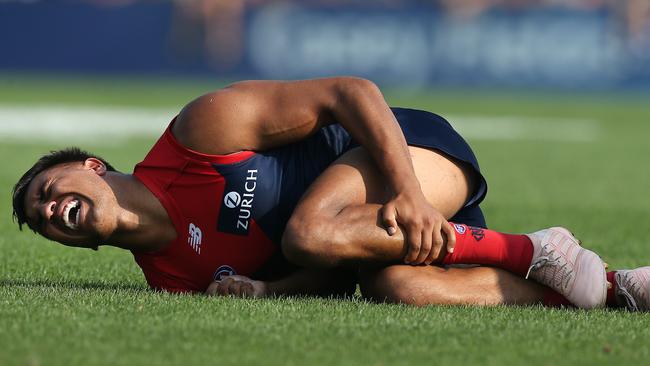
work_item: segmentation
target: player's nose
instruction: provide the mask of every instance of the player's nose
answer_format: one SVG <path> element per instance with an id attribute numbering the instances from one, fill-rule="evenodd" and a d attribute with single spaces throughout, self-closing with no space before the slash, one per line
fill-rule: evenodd
<path id="1" fill-rule="evenodd" d="M 50 221 L 55 212 L 56 206 L 57 205 L 56 201 L 52 200 L 53 201 L 48 201 L 41 204 L 39 208 L 40 213 L 43 218 L 48 221 Z"/>

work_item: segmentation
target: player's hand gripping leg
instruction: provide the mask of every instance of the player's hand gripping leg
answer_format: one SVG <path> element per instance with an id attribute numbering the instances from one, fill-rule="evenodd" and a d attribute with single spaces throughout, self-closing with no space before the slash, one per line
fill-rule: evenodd
<path id="1" fill-rule="evenodd" d="M 455 235 L 445 217 L 428 203 L 424 195 L 420 192 L 408 195 L 399 195 L 387 202 L 381 209 L 381 215 L 388 234 L 393 235 L 397 232 L 398 223 L 406 234 L 406 241 L 407 251 L 403 261 L 407 264 L 431 264 L 442 250 L 444 244 L 447 243 L 446 250 L 453 251 L 453 244 L 455 240 Z"/>
<path id="2" fill-rule="evenodd" d="M 458 165 L 439 153 L 419 148 L 410 148 L 416 173 L 426 199 L 440 214 L 437 218 L 409 232 L 399 225 L 393 236 L 387 233 L 384 222 L 393 218 L 382 215 L 383 203 L 391 200 L 386 188 L 385 180 L 367 154 L 362 149 L 354 149 L 346 153 L 321 174 L 308 190 L 300 201 L 287 225 L 282 242 L 283 250 L 288 259 L 299 265 L 329 267 L 349 263 L 372 262 L 404 262 L 405 258 L 411 263 L 438 262 L 446 253 L 443 234 L 452 239 L 447 242 L 453 246 L 453 232 L 446 220 L 460 210 L 473 190 L 473 180 L 465 167 Z M 411 246 L 407 240 L 410 235 L 416 246 Z M 428 250 L 422 252 L 422 242 Z M 422 231 L 428 232 L 423 239 Z"/>

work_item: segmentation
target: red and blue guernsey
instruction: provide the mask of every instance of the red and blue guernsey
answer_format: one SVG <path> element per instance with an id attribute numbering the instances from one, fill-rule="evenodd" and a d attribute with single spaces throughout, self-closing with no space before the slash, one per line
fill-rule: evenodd
<path id="1" fill-rule="evenodd" d="M 135 167 L 134 174 L 161 202 L 174 224 L 177 234 L 176 239 L 161 251 L 149 253 L 133 252 L 135 260 L 142 269 L 148 283 L 152 288 L 176 292 L 202 292 L 214 281 L 225 275 L 239 274 L 255 278 L 271 278 L 286 274 L 294 268 L 281 257 L 280 242 L 285 226 L 295 206 L 307 188 L 336 158 L 357 145 L 340 125 L 332 124 L 299 142 L 263 152 L 245 151 L 228 155 L 208 155 L 187 149 L 176 140 L 171 131 L 173 121 L 142 162 Z M 394 112 L 410 145 L 434 148 L 471 165 L 479 172 L 478 163 L 467 143 L 454 131 L 446 120 L 432 113 L 414 110 L 394 108 Z M 488 189 L 482 178 L 480 187 L 454 221 L 477 226 L 486 226 L 478 205 Z"/>

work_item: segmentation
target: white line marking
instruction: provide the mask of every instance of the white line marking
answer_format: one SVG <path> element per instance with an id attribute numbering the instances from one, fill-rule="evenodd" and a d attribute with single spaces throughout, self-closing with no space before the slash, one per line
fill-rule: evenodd
<path id="1" fill-rule="evenodd" d="M 64 141 L 76 138 L 97 143 L 114 143 L 130 137 L 153 136 L 161 135 L 166 127 L 177 112 L 171 110 L 123 107 L 45 105 L 25 106 L 0 105 L 0 139 L 8 140 L 35 141 Z"/>
<path id="2" fill-rule="evenodd" d="M 547 141 L 588 142 L 599 140 L 601 133 L 601 126 L 599 121 L 591 119 L 539 117 L 513 116 L 488 116 L 454 115 L 446 117 L 457 131 L 468 140 L 523 140 L 534 141 L 538 140 Z"/>
<path id="3" fill-rule="evenodd" d="M 177 111 L 165 109 L 125 107 L 93 106 L 39 105 L 34 106 L 0 105 L 0 139 L 35 142 L 48 141 L 67 141 L 75 143 L 71 138 L 80 139 L 97 144 L 115 144 L 131 137 L 157 137 L 162 133 Z M 560 118 L 540 118 L 517 116 L 494 116 L 452 115 L 446 117 L 461 134 L 469 140 L 532 140 L 555 141 L 586 142 L 598 140 L 601 134 L 601 125 L 597 120 Z"/>

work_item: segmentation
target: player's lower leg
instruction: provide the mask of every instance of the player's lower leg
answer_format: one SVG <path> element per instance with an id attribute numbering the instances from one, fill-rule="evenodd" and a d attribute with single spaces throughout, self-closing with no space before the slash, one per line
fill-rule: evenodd
<path id="1" fill-rule="evenodd" d="M 559 292 L 577 306 L 583 308 L 604 307 L 606 296 L 606 284 L 604 264 L 596 254 L 581 247 L 576 239 L 565 229 L 553 228 L 528 235 L 509 235 L 485 229 L 470 228 L 464 225 L 456 225 L 457 239 L 454 253 L 440 253 L 437 263 L 453 264 L 457 263 L 495 266 L 532 279 Z M 283 248 L 288 258 L 299 264 L 309 266 L 331 266 L 346 263 L 374 262 L 387 263 L 401 261 L 406 253 L 404 236 L 399 232 L 389 237 L 378 221 L 379 205 L 365 204 L 345 208 L 331 217 L 323 216 L 319 219 L 292 217 L 283 238 Z"/>
<path id="2" fill-rule="evenodd" d="M 380 216 L 381 203 L 387 200 L 386 186 L 381 174 L 364 151 L 353 149 L 334 163 L 313 183 L 300 201 L 286 227 L 282 241 L 282 249 L 289 260 L 304 266 L 330 267 L 348 263 L 402 263 L 406 254 L 405 238 L 400 229 L 392 236 L 387 235 Z M 470 250 L 461 250 L 462 244 L 457 243 L 453 263 L 467 263 L 497 266 L 536 280 L 557 290 L 577 305 L 583 307 L 595 307 L 604 305 L 604 296 L 600 288 L 605 288 L 604 268 L 599 268 L 596 254 L 581 248 L 573 238 L 565 235 L 556 235 L 557 230 L 552 229 L 547 231 L 528 236 L 489 235 L 487 229 L 483 234 L 495 240 L 485 239 L 473 247 L 470 240 L 466 244 Z M 469 174 L 452 161 L 432 151 L 412 149 L 414 167 L 428 202 L 447 218 L 458 212 L 473 190 Z M 441 263 L 448 253 L 441 252 L 436 263 Z M 564 282 L 557 284 L 556 271 Z M 579 295 L 585 292 L 589 293 L 582 300 Z M 591 288 L 596 295 L 588 296 Z"/>
<path id="3" fill-rule="evenodd" d="M 542 302 L 548 289 L 532 281 L 527 281 L 507 271 L 491 267 L 451 268 L 443 268 L 436 266 L 391 265 L 386 267 L 366 267 L 361 269 L 359 282 L 362 294 L 366 299 L 378 302 L 400 303 L 419 306 L 432 305 L 530 305 Z"/>
<path id="4" fill-rule="evenodd" d="M 378 302 L 402 303 L 419 306 L 436 305 L 531 305 L 540 303 L 549 307 L 575 307 L 570 301 L 556 291 L 531 281 L 527 281 L 507 271 L 491 267 L 445 268 L 430 266 L 393 265 L 385 267 L 364 267 L 360 272 L 359 282 L 363 296 L 367 299 Z M 607 308 L 625 308 L 635 311 L 648 311 L 650 288 L 650 266 L 627 271 L 611 271 L 606 274 L 609 284 L 607 295 Z M 637 284 L 629 284 L 634 280 Z"/>
<path id="5" fill-rule="evenodd" d="M 472 263 L 495 266 L 532 279 L 558 292 L 576 306 L 582 308 L 592 308 L 605 306 L 607 283 L 604 263 L 596 254 L 580 246 L 578 240 L 565 228 L 552 228 L 525 235 L 515 235 L 499 233 L 494 231 L 454 224 L 457 234 L 457 241 L 454 253 L 445 254 L 444 263 Z"/>

